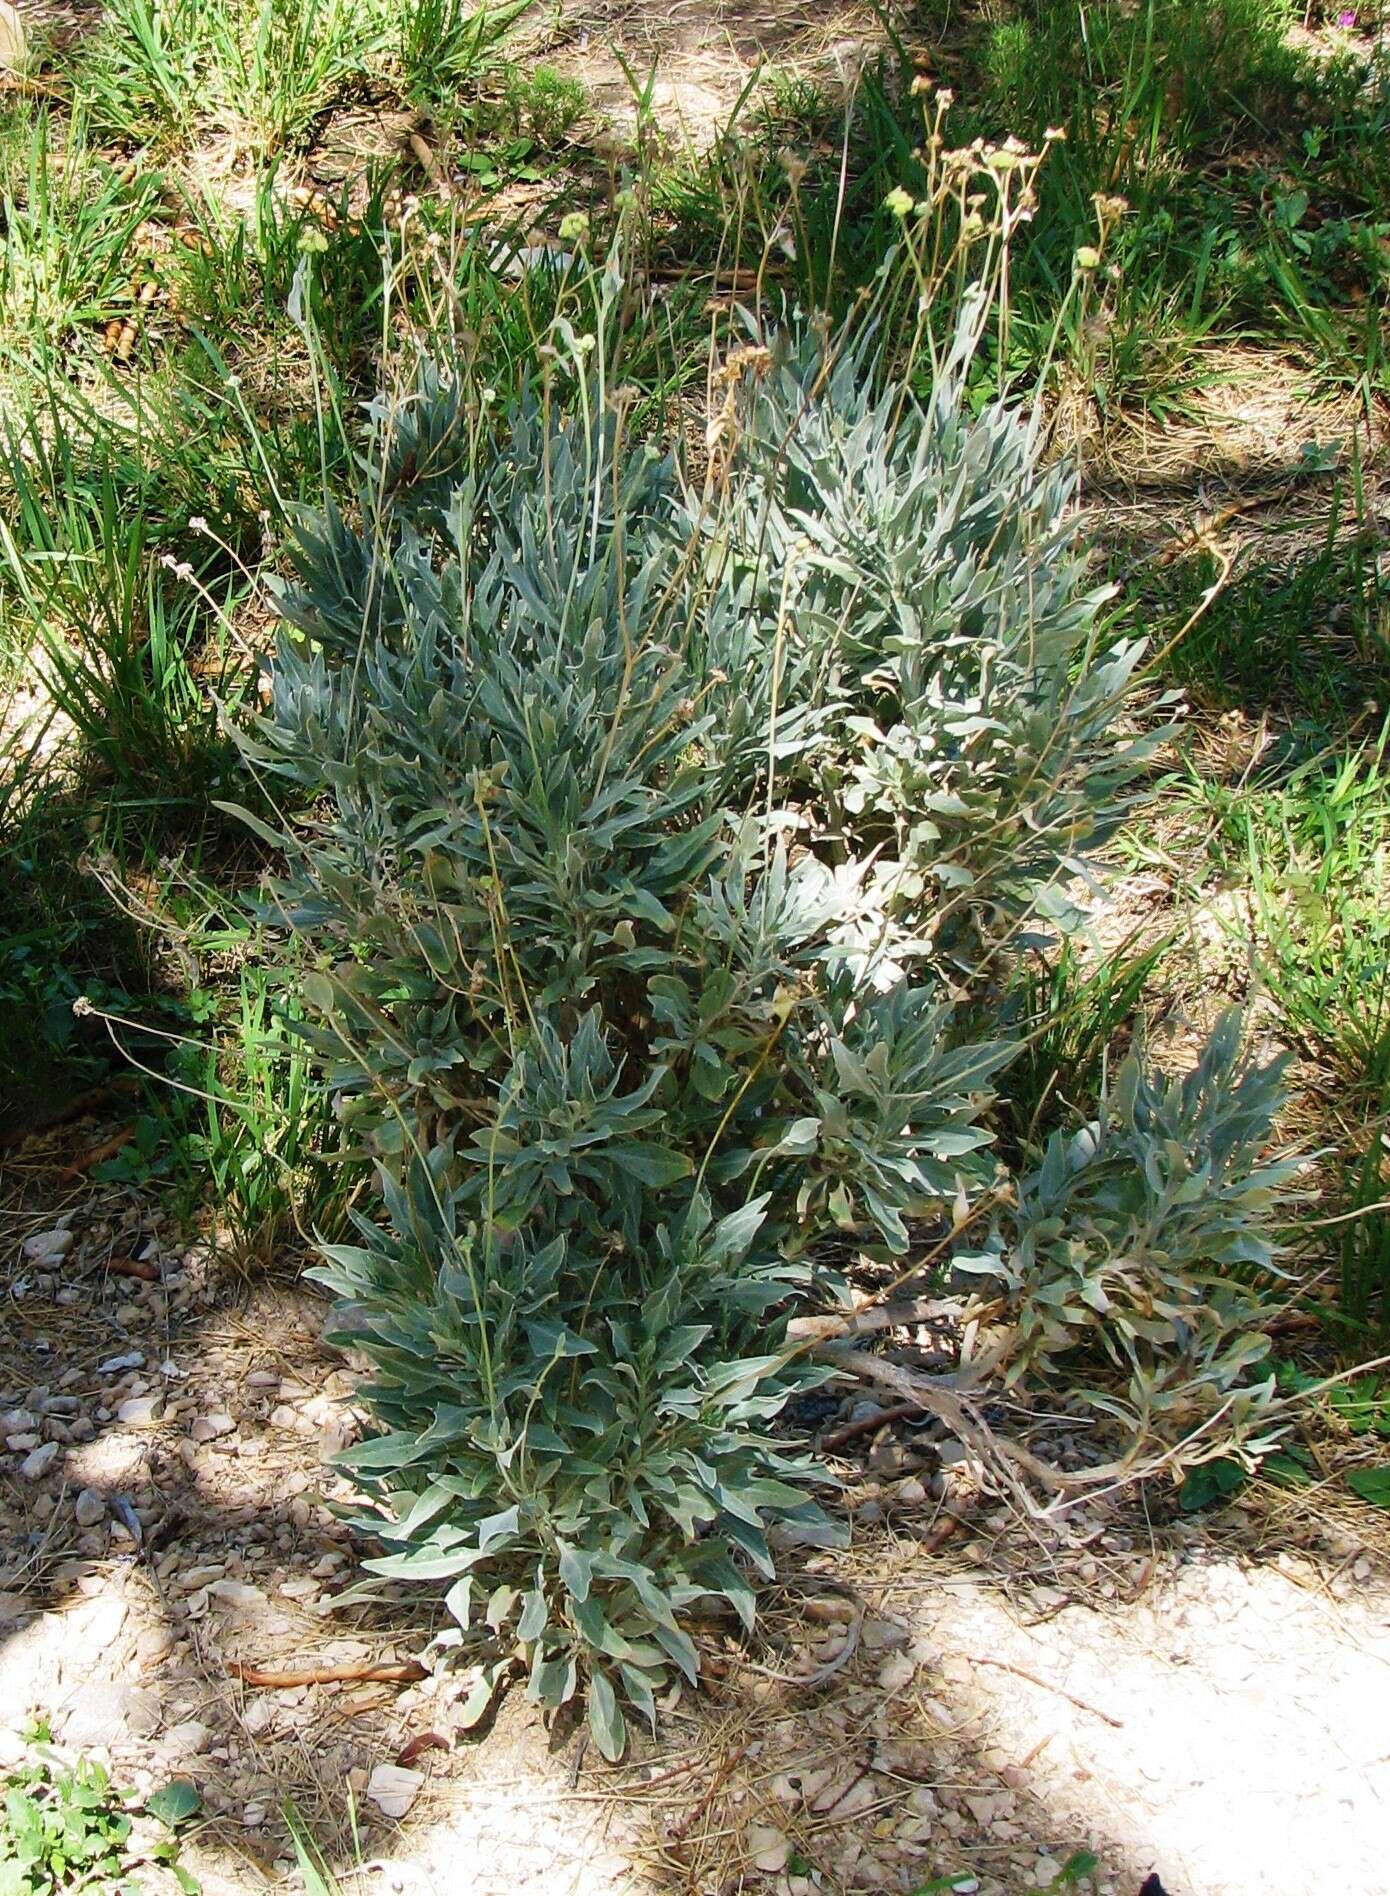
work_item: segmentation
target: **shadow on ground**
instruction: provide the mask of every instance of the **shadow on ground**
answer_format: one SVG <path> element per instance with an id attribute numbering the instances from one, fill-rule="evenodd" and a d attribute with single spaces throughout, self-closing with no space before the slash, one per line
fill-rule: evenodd
<path id="1" fill-rule="evenodd" d="M 353 1547 L 331 1511 L 338 1481 L 323 1460 L 353 1430 L 348 1367 L 320 1341 L 322 1305 L 292 1279 L 237 1277 L 206 1247 L 179 1244 L 149 1193 L 61 1178 L 60 1164 L 111 1132 L 89 1121 L 9 1155 L 0 1207 L 7 1322 L 0 1377 L 10 1448 L 1 1461 L 0 1696 L 9 1733 L 42 1712 L 65 1748 L 108 1760 L 117 1782 L 145 1795 L 178 1774 L 198 1785 L 205 1812 L 184 1856 L 212 1896 L 274 1887 L 290 1877 L 282 1810 L 289 1801 L 343 1877 L 368 1860 L 356 1888 L 604 1896 L 623 1890 L 911 1892 L 940 1874 L 972 1872 L 985 1896 L 1026 1891 L 1084 1846 L 1101 1859 L 1092 1889 L 1128 1896 L 1156 1869 L 1173 1896 L 1246 1896 L 1231 1849 L 1260 1869 L 1271 1851 L 1297 1866 L 1299 1835 L 1356 1886 L 1375 1838 L 1374 1799 L 1390 1794 L 1375 1725 L 1390 1657 L 1382 1596 L 1325 1604 L 1326 1555 L 1282 1571 L 1246 1560 L 1247 1536 L 1224 1558 L 1101 1526 L 1065 1573 L 985 1516 L 978 1536 L 931 1550 L 922 1509 L 896 1498 L 845 1556 L 802 1556 L 755 1655 L 711 1634 L 709 1694 L 671 1708 L 660 1736 L 615 1773 L 600 1765 L 573 1727 L 549 1735 L 518 1692 L 483 1737 L 462 1730 L 459 1677 L 263 1686 L 237 1675 L 240 1667 L 285 1671 L 407 1665 L 429 1637 L 429 1621 L 406 1604 L 327 1610 L 352 1573 Z M 409 1813 L 398 1831 L 371 1793 L 402 1757 Z M 824 1685 L 810 1691 L 788 1676 L 844 1651 L 850 1656 Z M 26 1257 L 25 1241 L 60 1228 L 73 1236 Z M 30 1436 L 55 1450 L 34 1474 Z M 866 1605 L 857 1632 L 845 1587 Z M 120 1275 L 133 1258 L 156 1282 Z"/>

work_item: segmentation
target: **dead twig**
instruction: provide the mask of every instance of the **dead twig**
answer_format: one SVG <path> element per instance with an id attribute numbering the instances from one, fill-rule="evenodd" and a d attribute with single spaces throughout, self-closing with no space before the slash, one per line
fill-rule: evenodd
<path id="1" fill-rule="evenodd" d="M 415 1683 L 429 1676 L 425 1666 L 414 1660 L 400 1663 L 382 1663 L 364 1662 L 326 1665 L 298 1670 L 263 1669 L 233 1661 L 227 1661 L 227 1671 L 246 1685 L 268 1689 L 290 1689 L 328 1683 L 384 1682 L 389 1683 Z"/>
<path id="2" fill-rule="evenodd" d="M 96 1166 L 113 1156 L 134 1138 L 136 1129 L 132 1126 L 126 1126 L 108 1138 L 75 1157 L 72 1161 L 60 1169 L 59 1176 L 65 1180 L 79 1179 Z"/>
<path id="3" fill-rule="evenodd" d="M 147 1283 L 156 1283 L 160 1281 L 161 1272 L 154 1262 L 125 1256 L 118 1256 L 108 1259 L 105 1267 L 111 1274 L 136 1280 Z"/>
<path id="4" fill-rule="evenodd" d="M 1118 1729 L 1124 1728 L 1124 1721 L 1097 1707 L 1066 1689 L 1024 1668 L 996 1658 L 964 1654 L 968 1662 L 1002 1670 L 1064 1698 L 1081 1710 Z"/>
<path id="5" fill-rule="evenodd" d="M 748 1744 L 739 1746 L 725 1757 L 706 1790 L 693 1808 L 669 1833 L 671 1841 L 677 1843 L 684 1841 L 692 1828 L 708 1810 L 717 1795 L 748 1751 Z"/>
<path id="6" fill-rule="evenodd" d="M 821 1436 L 817 1442 L 822 1453 L 832 1452 L 866 1434 L 898 1421 L 920 1416 L 928 1412 L 925 1404 L 920 1399 L 900 1403 L 878 1410 L 873 1414 L 845 1424 Z"/>

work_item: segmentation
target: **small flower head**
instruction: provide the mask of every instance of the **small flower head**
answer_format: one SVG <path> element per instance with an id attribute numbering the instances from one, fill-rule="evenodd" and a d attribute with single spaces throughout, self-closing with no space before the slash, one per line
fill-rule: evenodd
<path id="1" fill-rule="evenodd" d="M 576 211 L 569 213 L 561 220 L 558 233 L 562 242 L 576 244 L 581 243 L 588 237 L 590 222 L 586 213 Z"/>
<path id="2" fill-rule="evenodd" d="M 914 207 L 914 199 L 902 186 L 897 186 L 887 194 L 884 200 L 885 208 L 896 218 L 902 220 L 908 218 Z"/>
<path id="3" fill-rule="evenodd" d="M 1101 260 L 1099 252 L 1092 246 L 1080 246 L 1075 253 L 1075 261 L 1077 269 L 1083 272 L 1092 272 L 1098 268 Z"/>

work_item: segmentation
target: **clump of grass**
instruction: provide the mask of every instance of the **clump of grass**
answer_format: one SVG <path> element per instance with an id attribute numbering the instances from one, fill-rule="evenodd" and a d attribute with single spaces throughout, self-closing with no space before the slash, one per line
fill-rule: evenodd
<path id="1" fill-rule="evenodd" d="M 1239 707 L 1252 714 L 1263 711 L 1321 726 L 1359 715 L 1367 698 L 1385 694 L 1390 684 L 1390 577 L 1383 573 L 1373 531 L 1368 526 L 1343 533 L 1339 495 L 1334 495 L 1320 543 L 1277 560 L 1248 559 L 1165 660 L 1166 674 L 1195 693 L 1205 707 Z M 1155 601 L 1180 624 L 1217 580 L 1220 565 L 1212 552 L 1202 549 L 1158 577 Z"/>
<path id="2" fill-rule="evenodd" d="M 457 99 L 460 90 L 491 64 L 496 48 L 515 19 L 525 10 L 529 0 L 503 0 L 495 7 L 471 4 L 469 0 L 407 0 L 397 16 L 399 70 L 405 95 L 430 104 L 446 104 Z M 512 67 L 504 70 L 507 85 L 525 83 Z"/>
<path id="3" fill-rule="evenodd" d="M 1167 937 L 1145 944 L 1132 937 L 1112 949 L 1089 956 L 1072 940 L 1064 940 L 1050 959 L 1040 955 L 1022 967 L 1006 1004 L 1006 1014 L 1020 1042 L 998 1107 L 1011 1148 L 1020 1152 L 1038 1144 L 1061 1123 L 1091 1117 L 1104 1093 L 1108 1066 L 1124 1054 L 1150 987 L 1171 944 Z"/>
<path id="4" fill-rule="evenodd" d="M 1362 1093 L 1379 1068 L 1390 1011 L 1390 770 L 1390 724 L 1365 742 L 1327 746 L 1283 769 L 1277 764 L 1248 787 L 1203 786 L 1201 793 L 1218 820 L 1210 843 L 1215 862 L 1247 897 L 1257 975 L 1295 1039 L 1314 1046 L 1335 1064 L 1347 1084 Z"/>
<path id="5" fill-rule="evenodd" d="M 1390 1126 L 1390 1030 L 1389 1026 L 1376 1055 L 1382 1085 L 1373 1112 L 1360 1135 L 1360 1149 L 1351 1143 L 1340 1164 L 1341 1203 L 1337 1265 L 1338 1300 L 1330 1318 L 1343 1342 L 1356 1351 L 1368 1345 L 1380 1351 L 1390 1339 L 1390 1170 L 1387 1164 L 1387 1130 Z"/>
<path id="6" fill-rule="evenodd" d="M 228 636 L 234 594 L 223 587 L 220 600 L 199 580 L 191 564 L 168 557 L 170 572 L 151 548 L 141 516 L 123 512 L 116 481 L 104 475 L 94 496 L 68 496 L 55 514 L 44 513 L 22 463 L 13 470 L 33 536 L 22 549 L 9 528 L 0 528 L 10 578 L 37 630 L 39 669 L 54 704 L 81 740 L 87 767 L 128 797 L 150 798 L 165 811 L 190 803 L 200 808 L 231 762 L 220 728 L 216 698 L 224 695 L 234 704 L 245 685 L 245 664 Z"/>
<path id="7" fill-rule="evenodd" d="M 109 910 L 98 886 L 79 869 L 88 838 L 89 810 L 53 762 L 45 719 L 35 727 L 12 726 L 0 758 L 0 1131 L 18 1130 L 109 1073 L 109 1043 L 95 1025 L 74 1016 L 73 1002 L 86 991 L 112 998 L 128 980 L 137 980 L 142 957 L 135 931 Z"/>
<path id="8" fill-rule="evenodd" d="M 0 299 L 5 311 L 5 329 L 32 355 L 85 341 L 93 345 L 103 325 L 129 308 L 135 238 L 159 201 L 160 181 L 153 173 L 131 177 L 91 150 L 82 120 L 62 122 L 48 108 L 39 108 L 28 125 L 11 119 L 0 149 Z"/>
<path id="9" fill-rule="evenodd" d="M 346 82 L 363 75 L 385 35 L 384 17 L 362 0 L 173 0 L 166 6 L 150 0 L 118 0 L 79 57 L 74 84 L 101 136 L 133 148 L 182 149 L 200 126 L 220 129 L 242 153 L 261 160 L 300 145 L 319 116 Z"/>

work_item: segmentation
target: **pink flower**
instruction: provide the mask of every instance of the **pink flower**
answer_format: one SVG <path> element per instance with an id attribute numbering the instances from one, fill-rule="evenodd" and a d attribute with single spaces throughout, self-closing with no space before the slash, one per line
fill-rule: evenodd
<path id="1" fill-rule="evenodd" d="M 1337 15 L 1337 27 L 1350 30 L 1357 25 L 1357 16 L 1355 10 L 1344 10 Z"/>

